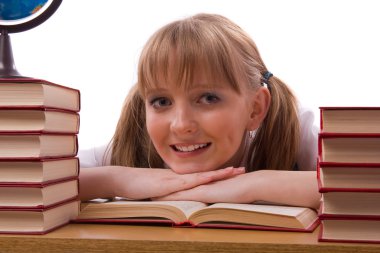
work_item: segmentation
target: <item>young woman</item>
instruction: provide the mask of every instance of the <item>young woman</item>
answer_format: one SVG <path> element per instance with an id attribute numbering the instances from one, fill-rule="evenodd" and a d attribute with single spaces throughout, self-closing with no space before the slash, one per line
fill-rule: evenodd
<path id="1" fill-rule="evenodd" d="M 313 115 L 299 106 L 291 90 L 278 78 L 268 71 L 253 41 L 238 25 L 221 15 L 200 14 L 168 24 L 156 32 L 145 45 L 141 55 L 138 70 L 138 82 L 127 97 L 108 153 L 104 148 L 80 153 L 82 164 L 80 178 L 82 199 L 120 196 L 133 199 L 197 200 L 210 203 L 221 202 L 249 203 L 256 201 L 263 201 L 318 208 L 320 199 L 315 172 L 317 153 L 317 132 L 313 125 Z"/>

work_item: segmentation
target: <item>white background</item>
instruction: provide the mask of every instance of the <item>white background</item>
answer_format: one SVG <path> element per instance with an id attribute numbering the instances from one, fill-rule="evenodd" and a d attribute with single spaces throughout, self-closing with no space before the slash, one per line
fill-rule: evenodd
<path id="1" fill-rule="evenodd" d="M 200 12 L 216 13 L 224 15 L 238 24 L 250 34 L 256 43 L 267 66 L 273 73 L 287 83 L 296 93 L 301 101 L 312 109 L 316 115 L 316 126 L 319 119 L 318 106 L 380 106 L 378 92 L 380 83 L 379 70 L 380 48 L 380 9 L 378 1 L 374 0 L 205 0 L 140 0 L 136 1 L 116 0 L 64 0 L 55 14 L 40 26 L 25 32 L 11 35 L 14 57 L 18 71 L 26 76 L 44 79 L 81 90 L 82 95 L 81 126 L 79 137 L 81 149 L 108 142 L 112 135 L 126 94 L 136 79 L 136 66 L 141 48 L 152 33 L 168 22 Z"/>

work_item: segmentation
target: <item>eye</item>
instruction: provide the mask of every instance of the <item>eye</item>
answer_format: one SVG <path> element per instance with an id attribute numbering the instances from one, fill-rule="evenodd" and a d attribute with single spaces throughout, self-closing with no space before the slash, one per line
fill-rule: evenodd
<path id="1" fill-rule="evenodd" d="M 155 98 L 151 100 L 150 99 L 150 103 L 153 108 L 158 109 L 169 106 L 172 104 L 170 100 L 168 98 L 164 97 L 157 97 L 159 98 Z"/>
<path id="2" fill-rule="evenodd" d="M 217 94 L 211 93 L 206 93 L 202 95 L 200 99 L 200 103 L 209 104 L 213 104 L 219 102 L 220 100 L 219 96 L 215 95 Z"/>

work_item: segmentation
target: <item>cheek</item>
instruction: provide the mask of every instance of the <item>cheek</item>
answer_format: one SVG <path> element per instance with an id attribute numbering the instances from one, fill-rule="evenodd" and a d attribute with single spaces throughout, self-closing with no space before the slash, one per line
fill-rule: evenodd
<path id="1" fill-rule="evenodd" d="M 225 146 L 230 152 L 238 149 L 241 143 L 241 141 L 247 130 L 247 116 L 243 110 L 235 110 L 234 113 L 227 113 L 225 114 L 217 120 L 215 118 L 214 122 L 218 124 L 214 124 L 214 129 L 212 129 L 215 134 L 219 136 L 219 138 Z"/>
<path id="2" fill-rule="evenodd" d="M 148 134 L 154 145 L 155 147 L 161 138 L 162 139 L 165 134 L 165 121 L 163 117 L 159 116 L 157 116 L 157 114 L 147 112 L 146 115 L 146 125 Z"/>
<path id="3" fill-rule="evenodd" d="M 205 120 L 206 124 L 203 125 L 207 128 L 207 132 L 215 138 L 224 143 L 228 149 L 232 148 L 236 148 L 240 143 L 242 137 L 246 129 L 246 122 L 238 112 L 234 113 L 225 113 L 216 115 Z"/>

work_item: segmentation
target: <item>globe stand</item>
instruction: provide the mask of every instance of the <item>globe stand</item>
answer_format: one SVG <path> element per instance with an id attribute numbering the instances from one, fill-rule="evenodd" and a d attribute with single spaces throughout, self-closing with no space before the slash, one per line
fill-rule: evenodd
<path id="1" fill-rule="evenodd" d="M 0 78 L 11 78 L 15 77 L 19 78 L 23 77 L 17 70 L 14 61 L 13 54 L 10 37 L 8 33 L 5 29 L 1 31 L 0 40 Z"/>

